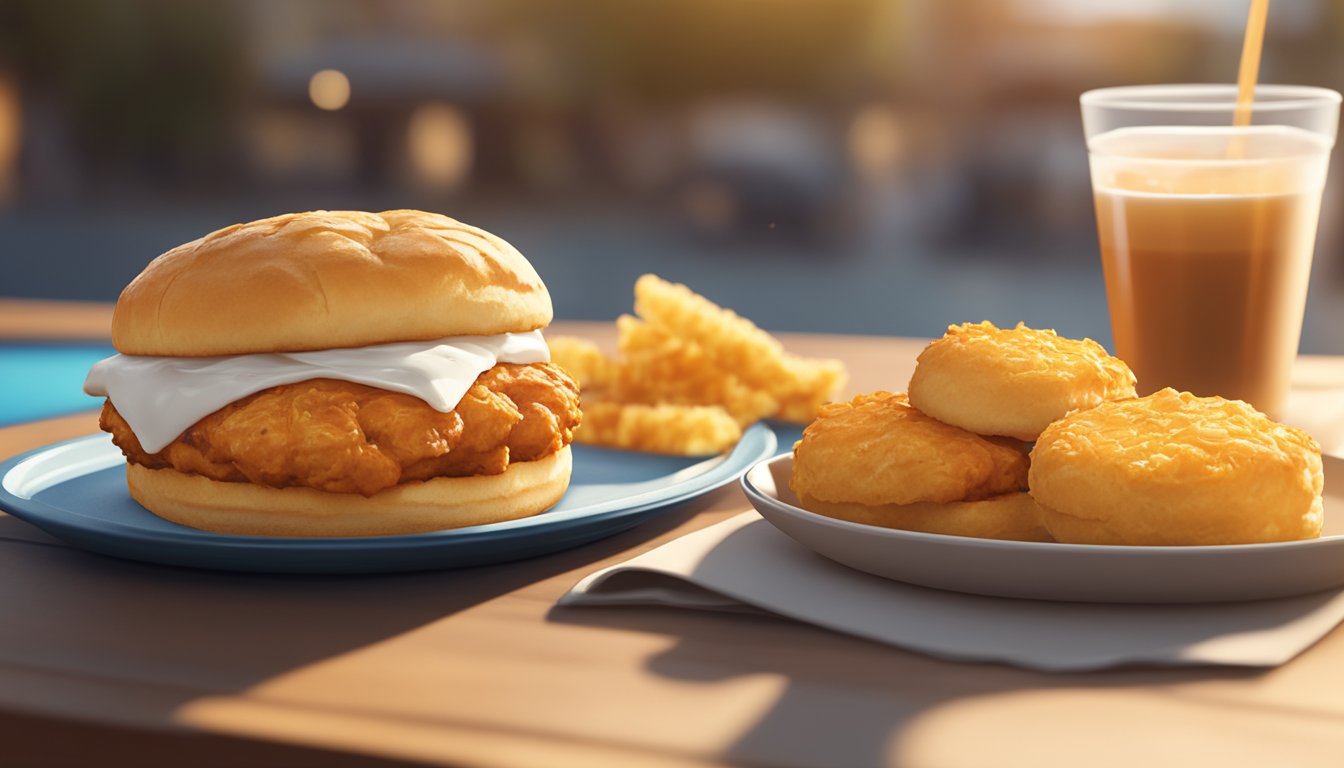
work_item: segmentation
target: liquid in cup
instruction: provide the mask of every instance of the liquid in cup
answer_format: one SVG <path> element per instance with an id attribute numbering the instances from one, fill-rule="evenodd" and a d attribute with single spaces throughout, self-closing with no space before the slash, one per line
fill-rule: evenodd
<path id="1" fill-rule="evenodd" d="M 1247 401 L 1272 416 L 1281 416 L 1300 334 L 1318 217 L 1331 142 L 1318 134 L 1287 126 L 1160 126 L 1116 129 L 1091 138 L 1089 150 L 1100 242 L 1116 352 L 1136 373 L 1140 395 L 1166 387 Z"/>

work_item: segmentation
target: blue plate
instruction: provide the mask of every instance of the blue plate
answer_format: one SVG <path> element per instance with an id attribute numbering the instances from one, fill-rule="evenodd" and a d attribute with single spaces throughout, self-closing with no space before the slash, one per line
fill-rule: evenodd
<path id="1" fill-rule="evenodd" d="M 576 445 L 573 449 L 574 468 L 569 491 L 555 507 L 535 517 L 453 530 L 401 536 L 324 539 L 280 538 L 216 534 L 181 526 L 151 515 L 130 498 L 125 484 L 124 459 L 107 435 L 94 435 L 41 448 L 0 463 L 0 508 L 75 546 L 111 556 L 172 565 L 234 571 L 347 574 L 467 567 L 527 558 L 582 545 L 631 528 L 660 511 L 735 481 L 749 465 L 773 453 L 778 442 L 770 428 L 759 424 L 748 429 L 732 453 L 704 460 L 678 458 Z"/>

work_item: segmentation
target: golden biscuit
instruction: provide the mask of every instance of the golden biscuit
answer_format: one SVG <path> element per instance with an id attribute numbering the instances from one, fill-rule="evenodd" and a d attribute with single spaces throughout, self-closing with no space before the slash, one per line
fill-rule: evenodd
<path id="1" fill-rule="evenodd" d="M 1020 323 L 1015 329 L 999 329 L 988 322 L 950 326 L 946 335 L 930 343 L 920 355 L 909 385 L 910 402 L 923 412 L 939 420 L 979 434 L 1009 436 L 1027 441 L 1035 440 L 1045 427 L 1073 410 L 1092 408 L 1102 402 L 1135 397 L 1135 378 L 1128 366 L 1089 338 L 1081 341 L 1059 337 L 1054 331 L 1029 329 Z"/>
<path id="2" fill-rule="evenodd" d="M 869 525 L 920 532 L 1006 540 L 1046 542 L 1053 540 L 1042 524 L 1040 508 L 1028 493 L 1019 492 L 1005 494 L 978 501 L 874 505 L 826 502 L 807 497 L 799 497 L 800 505 L 807 510 L 833 518 Z"/>
<path id="3" fill-rule="evenodd" d="M 1276 423 L 1243 402 L 1199 397 L 1167 388 L 1144 398 L 1105 404 L 1067 416 L 1042 432 L 1031 455 L 1030 492 L 1042 507 L 1044 524 L 1058 541 L 1074 543 L 1149 545 L 1214 545 L 1293 540 L 1318 537 L 1322 526 L 1322 463 L 1318 444 L 1304 431 Z"/>
<path id="4" fill-rule="evenodd" d="M 883 505 L 928 502 L 942 503 L 979 500 L 998 495 L 1025 490 L 1028 464 L 1024 450 L 1006 440 L 988 439 L 940 422 L 912 408 L 904 394 L 879 392 L 856 397 L 850 402 L 822 406 L 816 419 L 805 431 L 802 439 L 795 445 L 791 487 L 798 496 L 826 502 Z"/>

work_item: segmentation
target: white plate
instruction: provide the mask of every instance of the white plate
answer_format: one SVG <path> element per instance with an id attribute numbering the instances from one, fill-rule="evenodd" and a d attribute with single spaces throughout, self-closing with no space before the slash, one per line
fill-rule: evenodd
<path id="1" fill-rule="evenodd" d="M 841 564 L 882 577 L 923 586 L 967 593 L 1040 600 L 1139 603 L 1191 603 L 1240 601 L 1284 597 L 1344 587 L 1344 460 L 1325 456 L 1325 534 L 1321 539 L 1261 544 L 1169 547 L 1084 545 L 990 540 L 895 530 L 832 519 L 801 509 L 788 486 L 793 457 L 787 454 L 758 462 L 742 478 L 743 487 L 754 506 L 766 520 L 806 547 Z"/>

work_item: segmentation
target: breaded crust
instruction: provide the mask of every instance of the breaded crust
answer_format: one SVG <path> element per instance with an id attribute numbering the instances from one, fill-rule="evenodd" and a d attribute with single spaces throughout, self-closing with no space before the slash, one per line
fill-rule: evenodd
<path id="1" fill-rule="evenodd" d="M 1013 329 L 1000 329 L 988 322 L 950 326 L 945 336 L 931 342 L 920 355 L 909 386 L 910 402 L 929 416 L 979 434 L 1008 436 L 1027 441 L 1035 440 L 1045 427 L 1073 410 L 1091 408 L 1103 402 L 1135 397 L 1135 378 L 1127 365 L 1090 339 L 1076 340 L 1059 337 L 1054 331 L 1030 329 L 1021 324 Z"/>
<path id="2" fill-rule="evenodd" d="M 913 408 L 904 393 L 878 392 L 859 396 L 849 402 L 822 406 L 817 419 L 807 429 L 795 447 L 791 486 L 797 495 L 827 502 L 876 505 L 972 501 L 1026 489 L 1027 458 L 1023 449 L 1008 440 L 985 438 L 935 420 Z"/>
<path id="3" fill-rule="evenodd" d="M 1323 520 L 1322 499 L 1323 477 L 1319 445 L 1304 431 L 1274 422 L 1242 401 L 1198 397 L 1168 388 L 1143 398 L 1106 404 L 1073 414 L 1051 425 L 1042 433 L 1032 453 L 1029 490 L 1042 507 L 1045 525 L 1058 542 L 1145 545 L 1214 545 L 1292 540 L 1319 537 Z"/>
<path id="4" fill-rule="evenodd" d="M 804 496 L 798 498 L 803 509 L 840 520 L 889 528 L 937 534 L 1020 541 L 1052 541 L 1043 525 L 1039 507 L 1028 493 L 1016 492 L 976 501 L 955 502 L 873 505 L 827 502 Z"/>
<path id="5" fill-rule="evenodd" d="M 269 388 L 228 405 L 198 421 L 158 453 L 145 453 L 134 432 L 108 400 L 99 423 L 133 464 L 197 475 L 224 482 L 247 482 L 274 488 L 303 487 L 330 493 L 357 493 L 368 497 L 400 484 L 446 477 L 502 474 L 510 465 L 549 457 L 571 442 L 581 416 L 577 386 L 564 371 L 551 364 L 504 364 L 482 373 L 454 410 L 443 414 L 416 397 L 351 382 L 317 379 Z"/>

